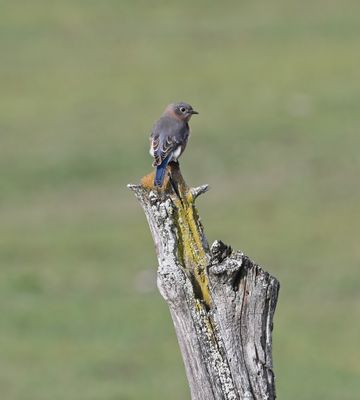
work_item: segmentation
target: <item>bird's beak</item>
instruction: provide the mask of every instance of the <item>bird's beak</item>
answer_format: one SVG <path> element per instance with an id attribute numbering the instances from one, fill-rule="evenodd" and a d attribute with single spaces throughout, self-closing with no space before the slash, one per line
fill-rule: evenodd
<path id="1" fill-rule="evenodd" d="M 191 114 L 199 114 L 197 111 L 193 110 L 192 109 Z"/>

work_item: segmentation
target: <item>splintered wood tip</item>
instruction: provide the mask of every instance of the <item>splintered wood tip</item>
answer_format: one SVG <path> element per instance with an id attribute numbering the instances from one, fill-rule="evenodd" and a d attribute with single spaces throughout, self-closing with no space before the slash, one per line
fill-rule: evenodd
<path id="1" fill-rule="evenodd" d="M 155 175 L 155 171 L 154 171 L 150 173 L 141 178 L 141 184 L 144 188 L 149 190 L 152 189 L 156 189 L 162 191 L 163 191 L 167 190 L 169 182 L 169 180 L 168 173 L 166 173 L 164 178 L 163 185 L 161 186 L 155 186 L 154 183 Z"/>
<path id="2" fill-rule="evenodd" d="M 152 189 L 154 186 L 154 181 L 155 173 L 154 171 L 149 174 L 148 174 L 141 178 L 141 184 L 144 188 L 148 189 Z"/>
<path id="3" fill-rule="evenodd" d="M 173 182 L 179 189 L 183 193 L 185 193 L 189 190 L 182 176 L 180 169 L 179 164 L 174 162 L 170 162 L 167 168 L 162 186 L 155 186 L 154 183 L 155 175 L 155 171 L 148 174 L 141 178 L 141 184 L 144 188 L 149 190 L 152 189 L 156 189 L 164 192 L 171 191 L 171 185 L 169 181 L 169 176 L 170 174 Z"/>

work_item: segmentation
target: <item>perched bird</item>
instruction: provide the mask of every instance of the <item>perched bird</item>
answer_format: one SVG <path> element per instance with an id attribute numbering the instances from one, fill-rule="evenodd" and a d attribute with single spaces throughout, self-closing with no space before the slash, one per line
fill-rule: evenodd
<path id="1" fill-rule="evenodd" d="M 166 168 L 169 162 L 174 161 L 176 162 L 185 149 L 190 132 L 189 124 L 188 123 L 193 114 L 198 114 L 198 112 L 193 110 L 192 106 L 184 102 L 179 102 L 181 103 L 169 104 L 160 118 L 154 125 L 152 131 L 150 139 L 151 143 L 150 148 L 150 154 L 154 159 L 153 166 L 156 167 L 156 172 L 154 182 L 154 186 L 162 186 L 164 179 Z"/>

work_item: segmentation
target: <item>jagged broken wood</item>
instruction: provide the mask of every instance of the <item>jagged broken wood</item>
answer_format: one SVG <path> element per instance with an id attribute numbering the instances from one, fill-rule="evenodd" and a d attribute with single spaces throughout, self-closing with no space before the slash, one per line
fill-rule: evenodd
<path id="1" fill-rule="evenodd" d="M 193 400 L 205 400 L 240 399 L 253 400 L 276 399 L 272 357 L 272 328 L 279 287 L 279 282 L 241 252 L 235 251 L 218 240 L 209 248 L 194 203 L 196 197 L 208 190 L 206 185 L 194 189 L 187 186 L 182 177 L 178 164 L 171 163 L 168 169 L 178 189 L 178 196 L 167 179 L 162 189 L 152 187 L 153 174 L 143 177 L 141 185 L 128 185 L 139 201 L 146 215 L 155 244 L 159 264 L 158 271 L 158 288 L 169 306 L 179 343 Z"/>

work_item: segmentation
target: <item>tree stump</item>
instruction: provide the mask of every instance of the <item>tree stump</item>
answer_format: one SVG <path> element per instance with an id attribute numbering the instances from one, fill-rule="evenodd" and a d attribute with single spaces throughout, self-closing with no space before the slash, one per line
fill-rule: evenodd
<path id="1" fill-rule="evenodd" d="M 159 291 L 168 304 L 175 328 L 187 375 L 192 400 L 231 400 L 276 399 L 272 355 L 272 336 L 273 320 L 279 289 L 279 282 L 239 251 L 235 251 L 220 241 L 216 241 L 209 247 L 194 203 L 196 198 L 208 189 L 207 185 L 189 189 L 182 177 L 178 163 L 169 163 L 168 172 L 172 179 L 172 185 L 167 177 L 161 189 L 153 187 L 154 173 L 145 176 L 140 185 L 128 185 L 142 206 L 149 224 L 156 250 L 159 264 L 157 278 Z"/>

